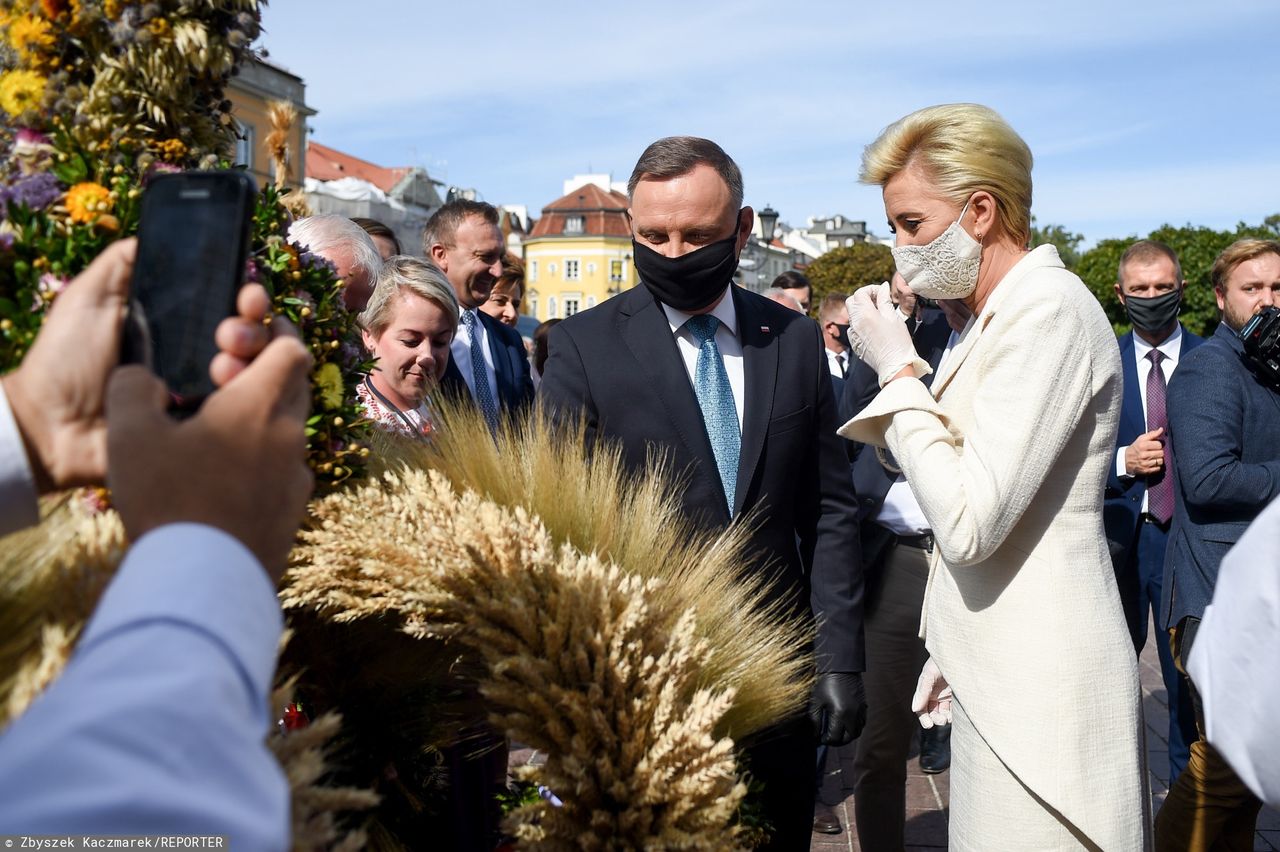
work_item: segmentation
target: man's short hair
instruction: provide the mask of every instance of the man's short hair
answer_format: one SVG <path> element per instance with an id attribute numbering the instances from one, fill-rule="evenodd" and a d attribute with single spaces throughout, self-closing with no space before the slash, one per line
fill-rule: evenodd
<path id="1" fill-rule="evenodd" d="M 838 315 L 845 307 L 845 303 L 847 298 L 847 294 L 841 293 L 831 293 L 824 297 L 819 308 L 819 323 L 824 326 L 829 322 L 835 322 Z"/>
<path id="2" fill-rule="evenodd" d="M 349 218 L 336 214 L 319 214 L 295 220 L 288 228 L 288 237 L 290 242 L 312 253 L 326 257 L 333 250 L 345 251 L 350 254 L 352 271 L 363 270 L 367 275 L 371 287 L 379 272 L 382 264 L 381 255 L 369 234 Z"/>
<path id="3" fill-rule="evenodd" d="M 433 213 L 424 227 L 423 240 L 423 252 L 429 258 L 432 246 L 438 244 L 448 248 L 454 248 L 457 229 L 470 217 L 479 217 L 486 223 L 497 226 L 499 222 L 499 211 L 492 205 L 484 202 L 467 199 L 456 199 L 445 204 Z"/>
<path id="4" fill-rule="evenodd" d="M 628 196 L 633 197 L 637 185 L 643 178 L 668 179 L 687 174 L 700 164 L 706 164 L 715 170 L 729 188 L 734 208 L 741 208 L 744 195 L 743 180 L 740 168 L 724 151 L 720 146 L 711 140 L 690 136 L 673 136 L 659 139 L 647 147 L 638 160 L 628 182 Z"/>
<path id="5" fill-rule="evenodd" d="M 804 313 L 804 309 L 797 299 L 784 289 L 776 287 L 771 287 L 763 291 L 762 295 L 769 299 L 785 306 L 800 313 Z"/>
<path id="6" fill-rule="evenodd" d="M 1280 257 L 1280 241 L 1269 239 L 1245 238 L 1236 241 L 1221 252 L 1214 261 L 1211 271 L 1211 279 L 1214 289 L 1225 292 L 1225 283 L 1236 267 L 1243 263 L 1267 254 L 1274 254 Z"/>
<path id="7" fill-rule="evenodd" d="M 1159 241 L 1147 239 L 1143 239 L 1135 242 L 1127 248 L 1120 258 L 1117 271 L 1117 281 L 1123 284 L 1123 275 L 1126 265 L 1132 262 L 1143 264 L 1149 264 L 1157 261 L 1162 258 L 1166 258 L 1172 262 L 1175 270 L 1176 279 L 1174 283 L 1181 285 L 1183 279 L 1181 267 L 1177 254 L 1167 245 Z"/>
<path id="8" fill-rule="evenodd" d="M 798 271 L 792 270 L 786 270 L 775 278 L 771 286 L 777 288 L 787 290 L 811 288 L 811 283 L 807 277 Z"/>

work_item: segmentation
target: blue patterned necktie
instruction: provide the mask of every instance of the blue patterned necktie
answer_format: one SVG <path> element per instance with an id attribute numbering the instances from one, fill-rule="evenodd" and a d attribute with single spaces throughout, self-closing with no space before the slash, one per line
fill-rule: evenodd
<path id="1" fill-rule="evenodd" d="M 685 325 L 698 343 L 699 350 L 694 379 L 694 387 L 722 483 L 730 514 L 732 517 L 740 452 L 741 434 L 733 392 L 714 336 L 721 321 L 710 315 L 699 315 L 689 319 Z"/>
<path id="2" fill-rule="evenodd" d="M 498 409 L 490 388 L 476 313 L 472 310 L 464 310 L 461 314 L 462 325 L 468 330 L 471 366 L 474 384 L 474 397 L 491 430 L 495 431 L 498 424 Z"/>

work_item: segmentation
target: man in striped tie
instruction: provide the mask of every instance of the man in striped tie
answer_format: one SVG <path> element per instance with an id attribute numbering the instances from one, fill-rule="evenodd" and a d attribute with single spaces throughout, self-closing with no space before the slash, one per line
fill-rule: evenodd
<path id="1" fill-rule="evenodd" d="M 424 229 L 423 246 L 425 256 L 439 267 L 453 286 L 460 308 L 459 328 L 451 347 L 450 360 L 441 384 L 445 391 L 469 397 L 485 416 L 491 430 L 496 428 L 502 414 L 517 412 L 532 401 L 534 392 L 526 351 L 518 332 L 477 309 L 486 302 L 501 272 L 505 245 L 498 223 L 498 211 L 490 204 L 459 198 L 444 205 L 433 214 Z"/>
<path id="2" fill-rule="evenodd" d="M 752 549 L 760 559 L 743 570 L 765 580 L 771 601 L 800 617 L 818 620 L 814 653 L 817 677 L 808 717 L 784 722 L 748 750 L 751 774 L 764 784 L 759 803 L 774 830 L 769 850 L 808 850 L 814 813 L 814 754 L 818 741 L 840 746 L 858 735 L 866 718 L 863 688 L 862 583 L 854 494 L 841 442 L 835 434 L 835 405 L 819 327 L 810 318 L 734 285 L 733 276 L 753 223 L 753 209 L 743 206 L 742 172 L 714 141 L 674 136 L 654 143 L 643 153 L 628 183 L 634 260 L 642 285 L 564 321 L 553 330 L 540 395 L 550 409 L 585 418 L 588 439 L 617 443 L 629 468 L 643 470 L 654 448 L 666 453 L 682 485 L 681 500 L 690 522 L 714 531 L 749 515 L 753 526 Z"/>

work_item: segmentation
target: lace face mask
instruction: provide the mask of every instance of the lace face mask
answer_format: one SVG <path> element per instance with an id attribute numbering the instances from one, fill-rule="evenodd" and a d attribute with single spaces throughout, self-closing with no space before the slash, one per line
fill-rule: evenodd
<path id="1" fill-rule="evenodd" d="M 976 289 L 981 255 L 981 245 L 961 227 L 960 223 L 969 205 L 967 201 L 959 218 L 934 240 L 923 246 L 892 247 L 892 253 L 899 272 L 916 295 L 932 299 L 957 299 L 969 296 Z"/>

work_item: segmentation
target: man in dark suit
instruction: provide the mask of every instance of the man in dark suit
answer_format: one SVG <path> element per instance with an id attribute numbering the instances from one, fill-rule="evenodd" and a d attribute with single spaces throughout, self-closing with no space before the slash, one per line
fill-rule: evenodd
<path id="1" fill-rule="evenodd" d="M 921 763 L 926 772 L 939 772 L 949 764 L 949 726 L 938 726 L 922 733 L 911 703 L 920 673 L 928 655 L 918 633 L 933 543 L 929 525 L 905 480 L 889 458 L 860 443 L 848 442 L 857 499 L 865 585 L 866 688 L 869 720 L 853 754 L 854 811 L 860 845 L 866 850 L 903 849 L 906 813 L 906 763 L 912 740 L 921 737 Z M 969 316 L 962 305 L 954 309 L 954 328 L 943 311 L 917 309 L 915 295 L 898 278 L 893 290 L 919 356 L 936 372 L 950 341 L 962 331 Z M 839 407 L 842 422 L 854 418 L 880 391 L 877 372 L 853 356 Z M 932 374 L 921 380 L 928 386 Z"/>
<path id="2" fill-rule="evenodd" d="M 1164 388 L 1185 355 L 1204 341 L 1184 328 L 1177 319 L 1184 283 L 1178 259 L 1170 247 L 1153 240 L 1138 240 L 1120 258 L 1115 290 L 1133 325 L 1133 331 L 1118 338 L 1125 384 L 1115 458 L 1105 489 L 1104 523 L 1123 609 L 1136 652 L 1140 655 L 1147 639 L 1149 618 L 1157 615 L 1162 593 L 1166 544 L 1173 508 L 1173 475 L 1166 467 L 1175 450 L 1169 437 L 1163 404 Z M 1169 705 L 1168 753 L 1170 785 L 1186 766 L 1190 744 L 1196 737 L 1189 692 L 1175 665 L 1168 644 L 1161 634 L 1156 643 Z"/>
<path id="3" fill-rule="evenodd" d="M 487 300 L 503 268 L 501 262 L 506 249 L 498 224 L 498 211 L 490 204 L 460 198 L 444 205 L 431 216 L 423 232 L 424 255 L 441 269 L 454 288 L 460 307 L 460 322 L 442 384 L 445 391 L 471 398 L 485 416 L 491 428 L 496 428 L 501 412 L 514 413 L 532 402 L 534 391 L 526 351 L 519 333 L 478 309 Z"/>
<path id="4" fill-rule="evenodd" d="M 1235 242 L 1216 258 L 1211 274 L 1222 320 L 1212 337 L 1186 357 L 1168 388 L 1168 422 L 1174 445 L 1175 507 L 1166 560 L 1162 603 L 1163 626 L 1171 630 L 1175 661 L 1183 672 L 1202 613 L 1211 600 L 1221 560 L 1251 522 L 1280 492 L 1280 392 L 1248 363 L 1238 332 L 1256 312 L 1280 303 L 1280 241 L 1247 239 Z M 1156 849 L 1251 849 L 1255 822 L 1261 804 L 1203 736 L 1204 722 L 1197 695 L 1191 688 L 1199 739 L 1191 744 L 1189 763 L 1172 787 L 1155 823 Z"/>
<path id="5" fill-rule="evenodd" d="M 751 543 L 760 560 L 743 568 L 766 579 L 770 598 L 800 617 L 816 616 L 816 682 L 809 710 L 824 743 L 840 745 L 858 735 L 864 718 L 861 579 L 853 492 L 835 426 L 835 406 L 816 322 L 732 284 L 732 276 L 752 226 L 753 210 L 742 206 L 742 179 L 737 165 L 714 142 L 689 136 L 656 141 L 643 153 L 629 181 L 634 260 L 643 285 L 565 320 L 550 333 L 550 353 L 539 394 L 551 410 L 584 416 L 589 440 L 616 443 L 630 469 L 643 470 L 653 449 L 665 452 L 684 483 L 681 498 L 688 518 L 703 529 L 719 530 L 750 511 L 755 527 Z M 760 802 L 774 831 L 770 849 L 808 850 L 813 813 L 815 736 L 808 720 L 800 718 L 779 725 L 747 750 L 751 773 L 764 784 Z"/>

